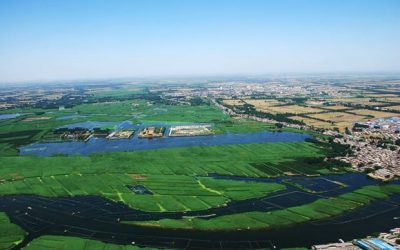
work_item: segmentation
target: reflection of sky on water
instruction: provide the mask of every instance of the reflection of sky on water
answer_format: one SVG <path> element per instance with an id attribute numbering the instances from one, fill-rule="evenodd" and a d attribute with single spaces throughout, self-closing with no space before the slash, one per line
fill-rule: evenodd
<path id="1" fill-rule="evenodd" d="M 38 143 L 31 144 L 20 148 L 20 154 L 25 155 L 48 156 L 56 154 L 77 155 L 86 155 L 98 152 L 107 152 L 130 151 L 165 148 L 200 146 L 205 146 L 235 144 L 262 143 L 267 142 L 296 142 L 303 141 L 311 136 L 306 134 L 283 132 L 267 132 L 263 132 L 236 134 L 225 134 L 204 136 L 182 137 L 170 137 L 166 136 L 162 138 L 146 139 L 141 139 L 137 138 L 137 131 L 131 139 L 110 140 L 103 138 L 92 137 L 88 142 L 60 142 Z M 118 129 L 131 128 L 137 129 L 143 125 L 135 125 L 130 122 L 119 123 Z M 87 122 L 82 125 L 89 126 L 98 126 L 99 123 Z M 109 125 L 116 125 L 116 123 L 106 123 Z M 105 123 L 101 123 L 102 126 L 106 125 Z M 168 128 L 165 134 L 168 135 Z"/>

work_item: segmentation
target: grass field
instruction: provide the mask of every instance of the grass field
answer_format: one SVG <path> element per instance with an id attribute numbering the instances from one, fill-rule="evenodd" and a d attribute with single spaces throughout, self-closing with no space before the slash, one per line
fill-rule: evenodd
<path id="1" fill-rule="evenodd" d="M 67 196 L 93 194 L 102 196 L 116 201 L 120 201 L 132 207 L 148 211 L 176 211 L 199 210 L 222 205 L 231 200 L 245 199 L 262 196 L 283 189 L 280 185 L 265 183 L 248 183 L 237 181 L 214 180 L 206 177 L 209 173 L 227 175 L 250 176 L 254 177 L 284 175 L 288 170 L 300 174 L 318 174 L 325 169 L 323 165 L 312 166 L 302 159 L 325 156 L 325 149 L 318 148 L 315 144 L 303 142 L 296 143 L 272 143 L 197 147 L 151 150 L 143 151 L 92 155 L 88 157 L 65 157 L 61 156 L 47 157 L 0 157 L 0 177 L 0 195 L 13 194 L 34 194 L 48 196 Z M 146 186 L 155 195 L 136 195 L 125 186 L 139 184 Z"/>
<path id="2" fill-rule="evenodd" d="M 386 199 L 391 195 L 400 193 L 400 185 L 389 184 L 380 186 L 367 186 L 346 194 L 331 198 L 323 198 L 311 203 L 298 206 L 281 209 L 268 212 L 250 212 L 221 216 L 209 219 L 197 218 L 171 219 L 164 219 L 157 221 L 133 222 L 124 222 L 132 224 L 153 227 L 170 228 L 195 229 L 200 230 L 221 230 L 264 229 L 282 227 L 314 220 L 320 220 L 339 215 L 370 203 L 379 199 Z"/>
<path id="3" fill-rule="evenodd" d="M 0 249 L 10 249 L 17 245 L 23 240 L 25 236 L 25 232 L 18 226 L 10 222 L 9 219 L 5 213 L 1 212 L 0 213 Z"/>
<path id="4" fill-rule="evenodd" d="M 44 250 L 42 249 L 51 250 L 91 250 L 95 249 L 112 250 L 145 250 L 156 249 L 154 248 L 143 248 L 135 246 L 123 245 L 110 244 L 99 241 L 91 240 L 82 238 L 62 236 L 52 236 L 42 236 L 33 240 L 27 246 L 22 249 L 27 250 Z"/>

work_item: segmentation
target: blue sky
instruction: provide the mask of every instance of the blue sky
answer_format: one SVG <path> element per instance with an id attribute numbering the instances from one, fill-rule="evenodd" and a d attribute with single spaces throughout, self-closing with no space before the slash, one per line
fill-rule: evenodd
<path id="1" fill-rule="evenodd" d="M 400 71 L 400 1 L 396 0 L 306 0 L 174 0 L 82 0 L 33 0 L 1 0 L 0 5 L 0 82 L 23 81 L 29 80 L 78 79 L 149 76 L 254 74 L 312 72 L 343 72 Z"/>

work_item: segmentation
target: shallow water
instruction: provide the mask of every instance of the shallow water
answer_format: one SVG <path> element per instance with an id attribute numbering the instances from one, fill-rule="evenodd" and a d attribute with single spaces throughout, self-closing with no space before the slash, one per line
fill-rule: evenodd
<path id="1" fill-rule="evenodd" d="M 234 134 L 225 134 L 204 136 L 182 137 L 168 137 L 168 128 L 163 138 L 143 139 L 139 139 L 136 131 L 135 136 L 129 139 L 111 140 L 93 137 L 88 142 L 58 142 L 36 143 L 25 146 L 19 148 L 21 155 L 48 156 L 57 154 L 74 155 L 87 155 L 98 152 L 107 152 L 130 151 L 180 147 L 203 146 L 235 144 L 261 143 L 268 142 L 298 142 L 303 141 L 311 136 L 306 134 L 286 132 L 265 132 Z M 130 123 L 123 123 L 118 125 L 121 128 L 127 128 L 136 126 Z M 84 124 L 87 128 L 99 125 L 98 123 L 94 124 L 89 122 Z M 114 123 L 107 123 L 108 126 Z M 103 123 L 101 125 L 107 125 Z"/>
<path id="2" fill-rule="evenodd" d="M 14 114 L 0 114 L 0 120 L 4 120 L 17 118 L 18 117 L 22 115 L 23 114 L 16 113 Z"/>
<path id="3" fill-rule="evenodd" d="M 132 209 L 123 204 L 114 202 L 100 197 L 92 196 L 81 196 L 62 198 L 48 198 L 36 196 L 16 195 L 0 197 L 0 211 L 6 212 L 13 222 L 19 225 L 29 233 L 24 245 L 35 237 L 48 234 L 86 237 L 112 243 L 127 244 L 134 242 L 139 245 L 178 248 L 208 249 L 215 248 L 231 249 L 236 248 L 268 248 L 274 245 L 279 248 L 284 247 L 309 246 L 320 243 L 337 242 L 340 238 L 346 240 L 362 237 L 377 231 L 386 231 L 399 225 L 399 221 L 393 218 L 400 215 L 400 196 L 394 196 L 386 201 L 378 201 L 344 215 L 325 220 L 299 224 L 289 227 L 270 230 L 217 232 L 157 229 L 122 224 L 118 221 L 139 220 L 157 220 L 163 218 L 180 218 L 184 216 L 206 215 L 210 214 L 223 215 L 248 211 L 268 211 L 311 202 L 321 195 L 306 193 L 289 185 L 287 190 L 265 197 L 229 203 L 226 207 L 216 208 L 203 211 L 190 212 L 152 213 Z M 325 176 L 330 180 L 336 179 L 348 185 L 343 191 L 347 192 L 361 186 L 380 183 L 362 174 L 346 174 L 340 175 Z M 328 191 L 324 196 L 339 195 Z M 356 179 L 361 183 L 351 183 Z M 276 178 L 269 181 L 280 181 Z"/>

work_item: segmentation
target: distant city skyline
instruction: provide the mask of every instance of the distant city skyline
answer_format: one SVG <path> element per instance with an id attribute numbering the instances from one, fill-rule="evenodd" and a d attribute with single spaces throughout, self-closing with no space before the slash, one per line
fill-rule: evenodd
<path id="1" fill-rule="evenodd" d="M 319 1 L 315 0 L 281 1 L 247 0 L 205 0 L 191 1 L 169 0 L 119 0 L 115 1 L 97 0 L 40 1 L 18 0 L 0 0 L 0 84 L 12 82 L 142 77 L 224 75 L 250 75 L 292 73 L 361 72 L 400 72 L 400 0 L 355 0 L 343 1 L 335 0 Z"/>

